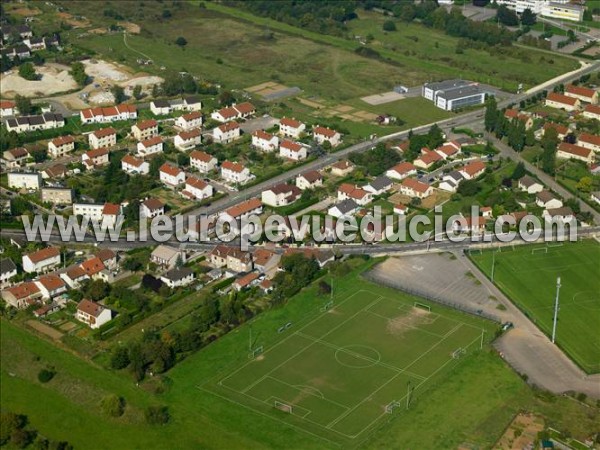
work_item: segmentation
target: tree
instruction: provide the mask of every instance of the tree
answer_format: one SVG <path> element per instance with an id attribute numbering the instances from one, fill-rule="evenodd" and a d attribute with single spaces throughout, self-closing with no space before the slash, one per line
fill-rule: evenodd
<path id="1" fill-rule="evenodd" d="M 170 418 L 167 406 L 149 406 L 145 411 L 145 417 L 148 424 L 155 425 L 167 424 Z"/>
<path id="2" fill-rule="evenodd" d="M 181 87 L 183 92 L 189 94 L 196 93 L 198 89 L 198 86 L 196 81 L 191 74 L 185 73 L 181 78 Z"/>
<path id="3" fill-rule="evenodd" d="M 390 32 L 395 31 L 397 29 L 395 24 L 394 21 L 390 20 L 388 20 L 384 22 L 382 27 L 384 31 Z"/>
<path id="4" fill-rule="evenodd" d="M 111 368 L 118 370 L 126 368 L 130 363 L 129 353 L 126 347 L 120 346 L 116 346 L 113 350 L 110 361 Z"/>
<path id="5" fill-rule="evenodd" d="M 517 14 L 504 5 L 500 5 L 497 11 L 496 18 L 497 21 L 507 26 L 517 26 L 519 22 Z"/>
<path id="6" fill-rule="evenodd" d="M 55 375 L 55 371 L 51 369 L 41 369 L 38 374 L 38 380 L 42 383 L 46 383 L 50 381 L 54 376 Z"/>
<path id="7" fill-rule="evenodd" d="M 133 96 L 136 100 L 140 100 L 142 97 L 142 89 L 141 85 L 135 85 L 132 92 Z"/>
<path id="8" fill-rule="evenodd" d="M 593 181 L 591 177 L 582 177 L 577 184 L 576 187 L 577 190 L 588 193 L 592 191 L 593 187 Z"/>
<path id="9" fill-rule="evenodd" d="M 19 68 L 19 75 L 23 78 L 27 80 L 34 81 L 38 79 L 38 74 L 36 73 L 34 65 L 30 62 L 27 62 L 22 64 Z"/>
<path id="10" fill-rule="evenodd" d="M 221 106 L 228 106 L 235 102 L 235 99 L 233 95 L 230 91 L 222 91 L 220 95 L 219 96 L 219 102 Z"/>
<path id="11" fill-rule="evenodd" d="M 79 62 L 74 62 L 71 66 L 70 74 L 80 87 L 85 86 L 88 80 L 88 77 L 85 71 L 85 67 L 83 63 Z"/>
<path id="12" fill-rule="evenodd" d="M 110 285 L 102 280 L 99 279 L 90 281 L 86 286 L 84 290 L 87 297 L 91 298 L 92 300 L 97 301 L 101 300 L 108 296 L 110 291 Z"/>
<path id="13" fill-rule="evenodd" d="M 457 189 L 457 193 L 467 197 L 476 195 L 480 191 L 480 187 L 476 180 L 466 180 L 461 183 Z"/>
<path id="14" fill-rule="evenodd" d="M 33 107 L 31 101 L 28 97 L 25 97 L 20 95 L 16 95 L 15 98 L 15 103 L 16 107 L 21 115 L 27 115 L 32 113 L 33 111 Z"/>
<path id="15" fill-rule="evenodd" d="M 166 9 L 165 8 L 162 12 L 162 17 L 163 19 L 167 19 L 172 17 L 172 14 L 170 10 Z"/>
<path id="16" fill-rule="evenodd" d="M 115 103 L 119 104 L 124 102 L 126 98 L 125 93 L 123 87 L 117 85 L 113 85 L 111 88 L 111 93 L 112 93 L 114 97 Z"/>
<path id="17" fill-rule="evenodd" d="M 175 41 L 175 44 L 182 48 L 184 48 L 187 44 L 187 40 L 183 37 L 179 36 Z"/>
<path id="18" fill-rule="evenodd" d="M 536 16 L 532 11 L 530 8 L 526 8 L 523 12 L 521 16 L 521 23 L 526 26 L 531 26 L 535 25 L 536 21 Z"/>
<path id="19" fill-rule="evenodd" d="M 523 177 L 526 173 L 526 171 L 525 166 L 523 162 L 519 162 L 513 171 L 511 176 L 510 178 L 514 180 L 517 180 Z"/>
<path id="20" fill-rule="evenodd" d="M 125 400 L 121 397 L 114 394 L 110 394 L 101 400 L 101 408 L 106 415 L 112 417 L 119 417 L 123 415 L 125 407 Z"/>
<path id="21" fill-rule="evenodd" d="M 488 131 L 495 131 L 497 127 L 499 115 L 497 104 L 496 100 L 494 96 L 490 96 L 486 101 L 486 106 L 484 119 L 485 129 Z"/>

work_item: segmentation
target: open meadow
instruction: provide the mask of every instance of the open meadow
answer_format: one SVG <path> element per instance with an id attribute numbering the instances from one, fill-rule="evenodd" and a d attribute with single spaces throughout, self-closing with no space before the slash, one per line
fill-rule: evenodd
<path id="1" fill-rule="evenodd" d="M 486 251 L 481 254 L 475 253 L 470 257 L 486 275 L 491 278 L 494 264 L 494 281 L 543 332 L 551 336 L 552 332 L 557 277 L 561 277 L 560 304 L 556 342 L 574 361 L 588 373 L 596 373 L 600 371 L 600 339 L 598 333 L 600 326 L 600 244 L 593 240 L 586 240 L 581 242 L 543 245 L 532 245 L 509 247 L 503 247 L 501 251 Z"/>

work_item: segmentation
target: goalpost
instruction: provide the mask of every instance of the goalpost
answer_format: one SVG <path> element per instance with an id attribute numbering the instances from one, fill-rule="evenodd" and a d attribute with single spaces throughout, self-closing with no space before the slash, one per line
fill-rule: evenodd
<path id="1" fill-rule="evenodd" d="M 537 248 L 534 248 L 531 250 L 531 254 L 542 253 L 547 253 L 548 251 L 548 247 L 541 247 Z"/>
<path id="2" fill-rule="evenodd" d="M 457 349 L 452 353 L 452 358 L 454 359 L 458 359 L 465 354 L 466 354 L 466 349 L 461 347 Z"/>
<path id="3" fill-rule="evenodd" d="M 469 249 L 470 254 L 477 254 L 482 255 L 482 249 L 480 248 L 475 248 L 473 249 Z"/>
<path id="4" fill-rule="evenodd" d="M 324 312 L 332 308 L 334 304 L 334 302 L 333 301 L 329 301 L 320 308 L 320 311 L 323 312 Z"/>
<path id="5" fill-rule="evenodd" d="M 390 414 L 392 414 L 396 408 L 397 408 L 400 406 L 400 402 L 396 401 L 393 401 L 391 402 L 385 406 L 385 413 Z"/>
<path id="6" fill-rule="evenodd" d="M 274 406 L 275 408 L 280 410 L 289 414 L 291 414 L 293 413 L 293 409 L 292 405 L 282 402 L 275 400 L 274 402 Z"/>
<path id="7" fill-rule="evenodd" d="M 431 307 L 428 305 L 418 302 L 414 302 L 414 305 L 412 305 L 416 308 L 418 308 L 426 310 L 429 312 L 431 312 Z"/>

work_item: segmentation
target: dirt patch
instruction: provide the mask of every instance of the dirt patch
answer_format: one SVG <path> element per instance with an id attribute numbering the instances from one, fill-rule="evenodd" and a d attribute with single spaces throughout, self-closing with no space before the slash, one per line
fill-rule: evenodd
<path id="1" fill-rule="evenodd" d="M 362 96 L 361 100 L 371 105 L 377 105 L 384 104 L 399 100 L 405 98 L 403 95 L 393 91 L 388 91 L 390 92 L 386 92 L 369 96 L 363 97 Z"/>
<path id="2" fill-rule="evenodd" d="M 532 415 L 519 414 L 515 418 L 506 431 L 494 447 L 495 449 L 502 450 L 506 450 L 532 448 L 537 439 L 537 434 L 544 429 L 544 422 L 542 418 Z"/>
<path id="3" fill-rule="evenodd" d="M 320 109 L 326 107 L 322 103 L 315 101 L 302 98 L 298 98 L 298 101 L 303 104 L 310 107 L 317 109 Z"/>
<path id="4" fill-rule="evenodd" d="M 90 26 L 91 22 L 87 19 L 83 17 L 78 17 L 76 18 L 72 15 L 65 12 L 61 12 L 57 14 L 64 22 L 70 25 L 75 28 L 86 28 Z"/>
<path id="5" fill-rule="evenodd" d="M 96 29 L 89 30 L 89 33 L 100 35 L 106 34 L 109 31 L 105 28 L 94 28 Z"/>
<path id="6" fill-rule="evenodd" d="M 43 323 L 39 322 L 35 320 L 28 320 L 27 325 L 37 331 L 55 340 L 59 340 L 63 335 L 61 332 Z"/>
<path id="7" fill-rule="evenodd" d="M 130 78 L 130 75 L 125 68 L 117 66 L 116 64 L 100 60 L 86 60 L 82 62 L 84 63 L 86 72 L 89 76 L 94 78 L 94 82 L 106 80 L 107 81 L 124 81 Z"/>
<path id="8" fill-rule="evenodd" d="M 413 307 L 407 315 L 399 316 L 393 319 L 389 319 L 386 328 L 389 334 L 396 336 L 404 334 L 405 332 L 422 325 L 433 323 L 434 319 L 431 315 L 432 314 L 424 309 Z"/>
<path id="9" fill-rule="evenodd" d="M 135 34 L 139 34 L 141 31 L 141 27 L 138 25 L 134 23 L 130 22 L 117 22 L 117 26 L 118 25 L 124 28 L 128 33 Z"/>
<path id="10" fill-rule="evenodd" d="M 40 79 L 33 81 L 26 80 L 19 76 L 16 71 L 11 71 L 4 75 L 0 84 L 0 91 L 2 95 L 12 99 L 17 94 L 29 97 L 43 97 L 49 95 L 72 90 L 77 88 L 77 84 L 70 75 L 68 67 L 56 64 L 48 64 L 36 68 L 36 72 L 40 75 Z"/>
<path id="11" fill-rule="evenodd" d="M 77 325 L 75 323 L 71 322 L 66 322 L 59 327 L 59 328 L 64 331 L 68 332 L 73 330 L 73 329 L 77 328 Z"/>
<path id="12" fill-rule="evenodd" d="M 36 8 L 31 8 L 21 7 L 23 8 L 18 8 L 10 11 L 11 14 L 13 14 L 27 17 L 28 16 L 33 16 L 41 14 L 40 10 Z"/>

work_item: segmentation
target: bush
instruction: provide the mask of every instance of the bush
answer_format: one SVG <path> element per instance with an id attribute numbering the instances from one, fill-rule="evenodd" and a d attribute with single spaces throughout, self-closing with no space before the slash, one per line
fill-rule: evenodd
<path id="1" fill-rule="evenodd" d="M 101 408 L 105 414 L 111 417 L 119 417 L 123 415 L 125 406 L 125 401 L 123 398 L 113 394 L 112 394 L 103 398 L 101 402 Z"/>
<path id="2" fill-rule="evenodd" d="M 175 41 L 175 44 L 183 48 L 184 47 L 187 45 L 187 40 L 183 37 L 179 36 Z"/>
<path id="3" fill-rule="evenodd" d="M 145 418 L 148 424 L 155 425 L 167 424 L 170 418 L 167 406 L 149 406 L 145 411 Z"/>
<path id="4" fill-rule="evenodd" d="M 22 64 L 19 69 L 19 75 L 23 78 L 30 81 L 37 80 L 38 76 L 32 63 L 28 62 Z"/>
<path id="5" fill-rule="evenodd" d="M 55 371 L 51 369 L 42 369 L 38 374 L 38 380 L 42 383 L 46 383 L 50 381 L 55 375 Z"/>
<path id="6" fill-rule="evenodd" d="M 396 29 L 397 29 L 395 24 L 394 21 L 390 20 L 388 20 L 383 23 L 383 30 L 391 32 L 392 31 L 396 31 Z"/>

